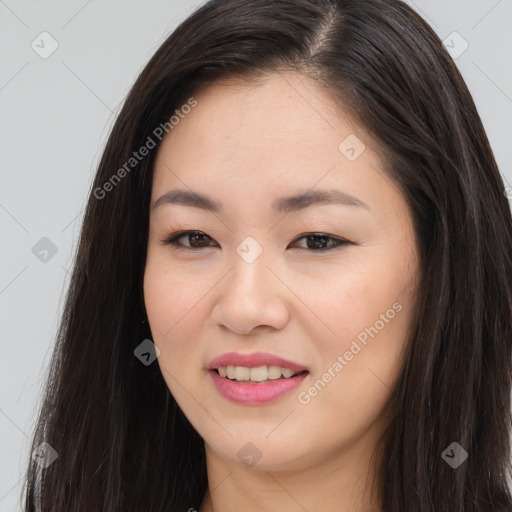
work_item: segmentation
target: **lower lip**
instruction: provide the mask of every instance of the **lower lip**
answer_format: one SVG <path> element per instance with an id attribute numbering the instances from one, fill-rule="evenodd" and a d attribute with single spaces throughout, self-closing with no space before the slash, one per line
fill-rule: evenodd
<path id="1" fill-rule="evenodd" d="M 298 386 L 307 376 L 308 372 L 286 379 L 282 378 L 266 383 L 253 383 L 233 381 L 220 376 L 217 372 L 212 370 L 209 373 L 216 388 L 224 397 L 234 402 L 249 405 L 256 405 L 270 402 L 276 400 L 290 392 Z"/>

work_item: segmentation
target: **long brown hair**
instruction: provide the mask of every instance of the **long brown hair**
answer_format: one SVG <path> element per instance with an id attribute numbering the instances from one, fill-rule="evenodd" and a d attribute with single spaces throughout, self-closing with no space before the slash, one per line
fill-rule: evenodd
<path id="1" fill-rule="evenodd" d="M 65 307 L 60 323 L 32 445 L 33 451 L 46 441 L 59 456 L 46 468 L 29 458 L 24 491 L 26 512 L 183 511 L 199 507 L 207 487 L 204 443 L 178 407 L 165 384 L 157 364 L 143 365 L 133 352 L 151 333 L 146 322 L 142 286 L 146 255 L 153 165 L 157 148 L 135 164 L 129 158 L 151 138 L 158 146 L 157 127 L 169 127 L 169 117 L 199 89 L 223 77 L 236 76 L 251 80 L 265 73 L 293 70 L 312 78 L 346 107 L 380 144 L 387 172 L 401 188 L 413 215 L 421 257 L 422 276 L 414 325 L 403 372 L 393 395 L 393 420 L 381 439 L 386 453 L 377 473 L 385 512 L 467 512 L 512 510 L 510 452 L 512 368 L 512 218 L 503 183 L 476 107 L 457 68 L 433 30 L 410 7 L 396 0 L 212 0 L 193 12 L 161 45 L 133 85 L 108 139 L 88 199 Z M 469 454 L 466 460 L 454 469 L 442 454 L 455 441 Z"/>

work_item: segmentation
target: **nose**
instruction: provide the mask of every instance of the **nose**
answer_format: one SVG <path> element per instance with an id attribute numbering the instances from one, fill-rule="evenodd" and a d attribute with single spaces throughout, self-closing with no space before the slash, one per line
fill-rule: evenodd
<path id="1" fill-rule="evenodd" d="M 213 322 L 222 329 L 231 331 L 240 335 L 249 335 L 257 332 L 284 328 L 289 320 L 289 313 L 286 296 L 291 292 L 279 277 L 277 272 L 271 268 L 273 264 L 264 256 L 265 250 L 262 255 L 250 264 L 236 253 L 233 259 L 233 267 L 230 271 L 216 288 L 218 294 L 212 314 Z"/>

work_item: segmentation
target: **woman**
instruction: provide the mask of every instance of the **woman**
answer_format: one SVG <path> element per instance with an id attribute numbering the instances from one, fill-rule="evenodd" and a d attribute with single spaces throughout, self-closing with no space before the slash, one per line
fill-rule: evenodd
<path id="1" fill-rule="evenodd" d="M 510 452 L 512 365 L 512 220 L 502 181 L 475 105 L 458 71 L 436 34 L 403 2 L 380 0 L 209 1 L 182 23 L 158 50 L 134 84 L 109 138 L 88 201 L 74 271 L 33 445 L 45 463 L 32 459 L 27 474 L 25 510 L 115 511 L 354 510 L 421 512 L 512 510 Z"/>

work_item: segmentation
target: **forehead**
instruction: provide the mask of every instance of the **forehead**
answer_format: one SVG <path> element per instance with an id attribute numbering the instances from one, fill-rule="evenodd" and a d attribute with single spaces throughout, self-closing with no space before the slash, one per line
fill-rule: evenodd
<path id="1" fill-rule="evenodd" d="M 344 115 L 342 107 L 308 78 L 290 73 L 277 73 L 263 77 L 257 84 L 234 79 L 223 80 L 196 91 L 192 96 L 198 103 L 189 113 L 181 116 L 179 122 L 164 138 L 160 146 L 155 164 L 155 184 L 164 179 L 169 182 L 184 174 L 192 178 L 216 184 L 221 177 L 229 178 L 233 184 L 255 179 L 266 181 L 269 185 L 279 183 L 280 179 L 291 179 L 304 178 L 304 187 L 312 179 L 318 179 L 334 166 L 354 169 L 358 167 L 356 162 L 350 162 L 340 151 L 339 146 L 347 137 L 357 135 L 368 143 L 368 136 L 349 115 Z M 380 163 L 366 143 L 365 160 L 372 160 L 377 167 Z M 169 172 L 169 167 L 177 173 Z"/>
<path id="2" fill-rule="evenodd" d="M 362 131 L 347 115 L 340 116 L 341 105 L 336 104 L 334 100 L 308 78 L 294 74 L 277 73 L 263 77 L 255 84 L 235 79 L 226 79 L 203 88 L 194 94 L 198 104 L 193 111 L 180 122 L 193 131 L 193 136 L 202 143 L 219 148 L 243 147 L 246 152 L 264 142 L 276 151 L 283 143 L 287 146 L 301 144 L 306 147 L 312 147 L 319 142 L 327 146 L 337 141 L 339 130 Z M 182 139 L 191 135 L 190 131 L 182 129 L 178 126 L 172 131 L 176 145 Z"/>

